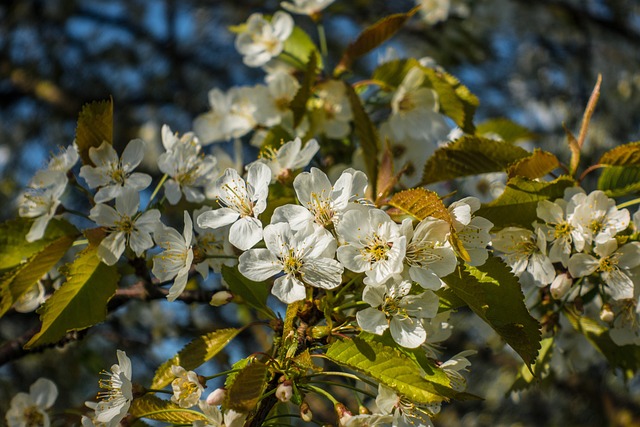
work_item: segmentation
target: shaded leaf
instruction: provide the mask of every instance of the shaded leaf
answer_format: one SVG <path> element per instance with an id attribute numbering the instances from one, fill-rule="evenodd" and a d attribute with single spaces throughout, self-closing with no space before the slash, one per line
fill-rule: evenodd
<path id="1" fill-rule="evenodd" d="M 378 81 L 383 83 L 390 88 L 395 88 L 400 85 L 408 72 L 413 68 L 420 65 L 418 61 L 413 58 L 397 60 L 395 60 L 383 63 L 375 69 L 372 78 L 374 81 Z"/>
<path id="2" fill-rule="evenodd" d="M 603 169 L 603 170 L 598 180 L 598 189 L 604 191 L 607 196 L 612 197 L 619 197 L 635 193 L 640 191 L 640 166 L 611 166 Z"/>
<path id="3" fill-rule="evenodd" d="M 298 126 L 307 112 L 307 102 L 311 96 L 313 87 L 315 83 L 318 65 L 318 54 L 313 50 L 306 61 L 306 69 L 302 83 L 295 96 L 291 102 L 290 107 L 293 112 L 294 118 L 294 129 Z"/>
<path id="4" fill-rule="evenodd" d="M 464 132 L 471 134 L 475 131 L 473 120 L 475 112 L 479 104 L 477 97 L 470 92 L 468 88 L 461 83 L 457 78 L 445 72 L 429 68 L 423 67 L 426 78 L 430 83 L 433 89 L 438 94 L 439 110 L 442 114 L 449 116 Z"/>
<path id="5" fill-rule="evenodd" d="M 54 343 L 64 336 L 67 332 L 81 330 L 94 325 L 104 320 L 107 313 L 106 308 L 108 302 L 115 293 L 119 279 L 119 275 L 116 267 L 103 264 L 97 254 L 98 245 L 91 243 L 86 249 L 79 253 L 73 262 L 64 266 L 66 281 L 45 303 L 38 312 L 42 322 L 41 330 L 26 344 L 24 348 L 31 348 L 41 345 Z"/>
<path id="6" fill-rule="evenodd" d="M 239 329 L 231 328 L 214 331 L 196 338 L 188 344 L 176 355 L 161 365 L 156 371 L 152 383 L 151 388 L 160 389 L 171 383 L 174 378 L 170 368 L 174 365 L 178 365 L 189 371 L 197 368 L 217 355 L 240 331 Z"/>
<path id="7" fill-rule="evenodd" d="M 524 302 L 524 296 L 517 278 L 512 274 L 509 267 L 496 257 L 490 256 L 482 266 L 472 267 L 467 265 L 458 267 L 456 271 L 443 279 L 458 297 L 464 301 L 474 312 L 488 324 L 521 356 L 525 363 L 529 366 L 536 360 L 540 346 L 541 336 L 540 325 L 530 314 Z"/>
<path id="8" fill-rule="evenodd" d="M 367 341 L 361 338 L 356 337 L 352 339 L 344 339 L 333 342 L 327 350 L 326 357 L 336 363 L 364 374 L 393 389 L 400 394 L 417 403 L 428 404 L 442 402 L 456 395 L 450 388 L 448 378 L 444 379 L 442 370 L 435 367 L 430 371 L 425 371 L 413 360 L 396 348 L 390 347 L 375 341 Z"/>
<path id="9" fill-rule="evenodd" d="M 349 45 L 343 54 L 340 61 L 334 70 L 334 76 L 337 77 L 350 69 L 354 60 L 366 54 L 376 48 L 395 35 L 404 25 L 420 8 L 420 6 L 416 6 L 408 12 L 389 15 L 364 29 L 358 36 L 356 40 Z"/>
<path id="10" fill-rule="evenodd" d="M 541 340 L 541 348 L 531 373 L 524 365 L 520 368 L 517 376 L 509 392 L 514 391 L 518 391 L 526 389 L 536 381 L 542 380 L 549 370 L 549 365 L 554 349 L 554 337 L 549 337 Z"/>
<path id="11" fill-rule="evenodd" d="M 489 220 L 498 228 L 503 228 L 509 226 L 515 226 L 532 229 L 532 224 L 537 218 L 537 205 L 540 200 L 552 200 L 563 197 L 565 189 L 575 185 L 575 181 L 571 177 L 563 176 L 551 182 L 543 182 L 532 180 L 522 177 L 515 177 L 508 180 L 503 194 L 495 200 L 479 209 L 475 214 Z"/>
<path id="12" fill-rule="evenodd" d="M 381 161 L 378 172 L 376 187 L 377 194 L 375 196 L 375 202 L 376 206 L 380 206 L 385 198 L 389 195 L 398 181 L 398 176 L 394 174 L 393 161 L 393 155 L 390 147 L 387 141 L 383 151 Z"/>
<path id="13" fill-rule="evenodd" d="M 422 180 L 423 185 L 456 178 L 483 173 L 505 171 L 509 165 L 532 154 L 517 146 L 500 141 L 468 135 L 436 150 L 434 154 L 430 157 L 425 165 Z"/>
<path id="14" fill-rule="evenodd" d="M 76 130 L 76 143 L 78 147 L 78 151 L 84 165 L 94 165 L 89 156 L 89 149 L 93 147 L 97 148 L 105 141 L 112 145 L 113 141 L 113 99 L 101 101 L 95 101 L 84 105 L 79 115 Z"/>
<path id="15" fill-rule="evenodd" d="M 576 331 L 580 332 L 590 341 L 599 352 L 604 355 L 612 367 L 622 369 L 628 378 L 633 378 L 640 368 L 640 346 L 631 344 L 622 346 L 616 345 L 610 337 L 608 328 L 603 327 L 595 320 L 582 316 L 577 315 L 569 310 L 565 310 L 564 313 Z"/>
<path id="16" fill-rule="evenodd" d="M 505 118 L 497 118 L 493 119 L 490 119 L 476 126 L 475 135 L 491 138 L 495 135 L 501 138 L 504 142 L 513 143 L 533 138 L 537 135 L 525 127 Z"/>
<path id="17" fill-rule="evenodd" d="M 510 178 L 516 176 L 521 176 L 532 179 L 541 178 L 550 173 L 560 165 L 558 158 L 553 154 L 536 148 L 530 156 L 517 161 L 507 168 L 507 173 Z"/>
<path id="18" fill-rule="evenodd" d="M 4 315 L 22 295 L 28 291 L 52 268 L 59 262 L 73 243 L 75 236 L 63 235 L 52 242 L 38 252 L 31 256 L 28 260 L 12 270 L 4 274 L 0 280 L 0 316 Z"/>
<path id="19" fill-rule="evenodd" d="M 129 413 L 136 417 L 147 418 L 164 422 L 177 424 L 186 423 L 191 423 L 197 420 L 202 420 L 206 421 L 208 419 L 203 415 L 199 416 L 192 411 L 182 408 L 173 402 L 161 399 L 152 394 L 145 394 L 144 396 L 134 399 L 129 409 Z"/>
<path id="20" fill-rule="evenodd" d="M 604 153 L 601 157 L 598 163 L 602 165 L 613 166 L 640 166 L 640 141 L 638 141 L 618 146 Z"/>
<path id="21" fill-rule="evenodd" d="M 233 382 L 227 386 L 227 393 L 225 399 L 224 407 L 241 412 L 247 412 L 252 410 L 256 407 L 263 392 L 266 386 L 268 369 L 267 365 L 259 361 L 254 360 L 235 375 Z"/>
<path id="22" fill-rule="evenodd" d="M 380 145 L 378 132 L 371 120 L 369 116 L 365 111 L 359 97 L 356 93 L 351 85 L 345 82 L 346 93 L 349 100 L 353 112 L 355 127 L 355 133 L 358 138 L 363 151 L 366 169 L 366 173 L 369 178 L 370 183 L 377 183 L 378 160 L 378 152 Z M 373 194 L 376 194 L 377 189 L 373 189 Z"/>
<path id="23" fill-rule="evenodd" d="M 237 266 L 231 267 L 224 265 L 222 267 L 222 276 L 229 287 L 230 292 L 236 297 L 240 298 L 234 302 L 243 302 L 255 309 L 270 317 L 275 318 L 273 311 L 268 307 L 266 303 L 270 290 L 267 282 L 255 282 L 245 277 L 238 271 Z"/>

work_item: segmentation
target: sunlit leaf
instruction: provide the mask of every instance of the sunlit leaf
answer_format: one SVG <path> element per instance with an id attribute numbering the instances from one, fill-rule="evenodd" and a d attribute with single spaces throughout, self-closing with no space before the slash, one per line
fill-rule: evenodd
<path id="1" fill-rule="evenodd" d="M 307 33 L 299 27 L 295 26 L 289 38 L 284 42 L 283 53 L 278 58 L 303 71 L 313 53 L 317 60 L 316 68 L 322 71 L 323 67 L 322 59 L 318 53 L 318 49 Z"/>
<path id="2" fill-rule="evenodd" d="M 535 363 L 532 367 L 533 373 L 524 365 L 520 368 L 517 376 L 510 390 L 511 391 L 518 391 L 526 389 L 536 382 L 541 381 L 547 373 L 549 369 L 549 365 L 554 349 L 554 337 L 549 337 L 541 340 L 541 348 Z"/>
<path id="3" fill-rule="evenodd" d="M 153 379 L 151 388 L 160 389 L 169 384 L 174 378 L 170 368 L 174 365 L 182 366 L 185 370 L 194 370 L 217 355 L 221 351 L 222 351 L 231 340 L 236 337 L 240 330 L 233 328 L 227 328 L 214 331 L 196 338 L 188 344 L 176 355 L 161 365 L 156 371 Z"/>
<path id="4" fill-rule="evenodd" d="M 407 58 L 409 59 L 395 60 L 386 62 L 377 67 L 374 71 L 372 78 L 375 81 L 383 82 L 387 87 L 394 88 L 398 87 L 402 82 L 408 72 L 413 68 L 420 65 L 416 59 L 412 58 Z"/>
<path id="5" fill-rule="evenodd" d="M 222 265 L 222 276 L 229 287 L 230 292 L 238 299 L 234 302 L 245 303 L 255 309 L 271 317 L 275 317 L 274 313 L 266 304 L 267 298 L 270 293 L 270 289 L 266 282 L 255 282 L 245 277 L 238 271 L 237 267 L 231 267 Z"/>
<path id="6" fill-rule="evenodd" d="M 79 115 L 76 131 L 76 142 L 82 162 L 86 165 L 94 165 L 89 156 L 89 149 L 92 147 L 98 147 L 105 141 L 112 145 L 113 141 L 113 99 L 101 101 L 95 101 L 84 105 Z"/>
<path id="7" fill-rule="evenodd" d="M 422 180 L 423 185 L 456 178 L 490 172 L 504 171 L 513 163 L 532 154 L 517 146 L 500 141 L 474 136 L 464 136 L 459 139 L 447 145 L 436 150 L 425 165 Z"/>
<path id="8" fill-rule="evenodd" d="M 640 191 L 640 142 L 633 142 L 613 148 L 602 155 L 598 163 L 606 166 L 603 170 L 598 181 L 598 189 L 602 190 L 610 197 L 617 197 L 635 193 Z"/>
<path id="9" fill-rule="evenodd" d="M 247 412 L 255 409 L 266 386 L 268 369 L 267 365 L 259 361 L 254 360 L 235 375 L 233 382 L 227 386 L 227 392 L 224 405 L 227 408 L 242 412 Z"/>
<path id="10" fill-rule="evenodd" d="M 430 371 L 426 371 L 405 354 L 395 348 L 387 346 L 375 341 L 367 341 L 361 338 L 356 337 L 352 339 L 344 339 L 333 342 L 327 350 L 326 357 L 336 363 L 362 373 L 380 382 L 417 403 L 430 404 L 448 400 L 453 394 L 448 381 L 444 384 L 439 383 L 444 381 L 441 370 L 435 367 Z"/>
<path id="11" fill-rule="evenodd" d="M 563 176 L 551 182 L 534 181 L 523 177 L 515 177 L 508 180 L 503 194 L 492 202 L 482 207 L 476 214 L 489 220 L 498 228 L 510 226 L 516 226 L 532 229 L 532 224 L 537 218 L 537 205 L 540 200 L 552 200 L 563 197 L 565 189 L 575 185 L 575 181 L 569 177 Z"/>
<path id="12" fill-rule="evenodd" d="M 334 70 L 334 76 L 339 76 L 343 73 L 351 68 L 353 61 L 376 48 L 395 35 L 404 25 L 421 7 L 415 7 L 407 13 L 401 13 L 390 15 L 365 28 L 358 36 L 356 40 L 349 45 L 343 54 L 340 61 Z"/>
<path id="13" fill-rule="evenodd" d="M 438 94 L 439 108 L 440 112 L 449 117 L 465 132 L 471 134 L 475 131 L 473 120 L 475 112 L 479 104 L 479 100 L 455 77 L 443 71 L 423 67 L 426 77 L 434 91 Z"/>
<path id="14" fill-rule="evenodd" d="M 41 345 L 54 343 L 63 337 L 67 332 L 81 330 L 97 324 L 105 319 L 107 312 L 106 308 L 108 302 L 115 293 L 119 279 L 119 275 L 116 266 L 108 266 L 100 261 L 97 255 L 98 244 L 92 243 L 76 257 L 72 263 L 66 265 L 64 273 L 66 281 L 45 303 L 38 312 L 42 322 L 41 330 L 26 344 L 24 348 L 31 348 Z"/>
<path id="15" fill-rule="evenodd" d="M 206 421 L 208 419 L 203 415 L 198 415 L 191 411 L 181 408 L 173 402 L 161 399 L 152 394 L 147 394 L 139 398 L 134 399 L 129 409 L 129 413 L 136 417 L 146 418 L 173 424 L 191 423 L 197 420 L 202 420 Z"/>
<path id="16" fill-rule="evenodd" d="M 618 146 L 604 153 L 598 162 L 598 164 L 610 166 L 640 166 L 640 141 L 638 141 Z"/>
<path id="17" fill-rule="evenodd" d="M 482 266 L 472 267 L 467 265 L 461 266 L 453 273 L 443 279 L 458 297 L 464 301 L 471 309 L 500 335 L 522 358 L 529 367 L 536 359 L 540 346 L 541 336 L 540 325 L 530 314 L 524 302 L 524 296 L 517 278 L 512 274 L 508 266 L 502 262 L 499 258 L 491 256 Z"/>
<path id="18" fill-rule="evenodd" d="M 532 179 L 541 178 L 548 174 L 560 166 L 558 158 L 553 154 L 536 148 L 530 156 L 517 161 L 507 168 L 507 174 L 510 178 L 516 176 L 520 176 Z"/>

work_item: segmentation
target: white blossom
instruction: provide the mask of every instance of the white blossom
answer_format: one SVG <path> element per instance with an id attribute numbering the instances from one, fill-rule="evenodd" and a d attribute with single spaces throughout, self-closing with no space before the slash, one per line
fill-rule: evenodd
<path id="1" fill-rule="evenodd" d="M 239 259 L 239 271 L 246 277 L 255 281 L 263 281 L 284 271 L 284 275 L 276 278 L 271 293 L 284 302 L 289 303 L 304 299 L 306 295 L 305 285 L 326 289 L 332 289 L 340 285 L 342 278 L 343 268 L 334 258 L 336 246 L 335 238 L 323 228 L 309 228 L 294 232 L 288 223 L 269 224 L 264 231 L 264 238 L 266 249 L 252 249 L 242 254 Z"/>
<path id="2" fill-rule="evenodd" d="M 170 301 L 174 301 L 182 292 L 186 286 L 188 278 L 188 274 L 194 257 L 192 246 L 193 232 L 193 223 L 187 211 L 184 211 L 184 229 L 181 235 L 177 230 L 160 223 L 154 232 L 154 238 L 156 242 L 164 251 L 153 257 L 153 264 L 152 273 L 162 282 L 174 279 L 174 283 L 170 288 L 167 298 Z"/>
<path id="3" fill-rule="evenodd" d="M 411 219 L 404 220 L 401 227 L 401 232 L 406 238 L 406 255 L 404 260 L 409 277 L 426 289 L 438 290 L 444 283 L 440 278 L 452 273 L 456 269 L 457 261 L 455 253 L 448 241 L 448 236 L 450 232 L 450 225 L 445 221 L 431 217 L 427 217 L 419 223 L 414 231 Z"/>
<path id="4" fill-rule="evenodd" d="M 320 148 L 318 142 L 314 139 L 309 140 L 302 148 L 302 142 L 299 137 L 285 143 L 277 149 L 265 150 L 261 151 L 261 158 L 256 161 L 266 164 L 272 172 L 272 182 L 279 180 L 285 180 L 291 176 L 293 171 L 306 167 L 310 162 Z"/>
<path id="5" fill-rule="evenodd" d="M 152 180 L 150 176 L 143 173 L 133 172 L 144 158 L 145 142 L 140 139 L 133 139 L 125 148 L 120 159 L 111 144 L 105 141 L 97 148 L 93 147 L 89 148 L 89 157 L 96 166 L 84 165 L 80 171 L 80 176 L 84 178 L 90 188 L 99 188 L 94 197 L 95 203 L 103 203 L 113 199 L 120 195 L 125 188 L 140 191 L 148 187 Z"/>
<path id="6" fill-rule="evenodd" d="M 227 169 L 224 175 L 216 181 L 216 197 L 221 208 L 203 213 L 195 220 L 201 228 L 218 228 L 231 225 L 229 240 L 237 249 L 246 250 L 252 247 L 262 239 L 262 225 L 257 216 L 266 209 L 266 201 L 268 194 L 268 186 L 271 180 L 271 170 L 265 164 L 253 162 L 248 169 L 246 183 L 234 169 Z"/>
<path id="7" fill-rule="evenodd" d="M 254 67 L 258 67 L 265 64 L 274 57 L 278 56 L 283 50 L 285 41 L 289 38 L 293 30 L 294 24 L 292 17 L 288 14 L 279 10 L 273 16 L 270 22 L 263 17 L 261 13 L 255 13 L 250 16 L 246 23 L 246 29 L 238 34 L 235 43 L 236 48 L 243 56 L 243 61 L 247 66 Z"/>
<path id="8" fill-rule="evenodd" d="M 43 237 L 49 222 L 55 215 L 57 209 L 61 202 L 61 198 L 66 188 L 67 180 L 65 179 L 45 188 L 28 188 L 21 196 L 19 202 L 19 215 L 23 217 L 35 219 L 30 229 L 25 238 L 27 242 L 32 242 L 40 239 Z"/>
<path id="9" fill-rule="evenodd" d="M 536 234 L 529 230 L 516 227 L 508 227 L 499 231 L 493 239 L 492 244 L 495 250 L 502 252 L 501 258 L 511 267 L 513 274 L 519 277 L 523 284 L 531 284 L 541 287 L 551 284 L 556 275 L 552 262 L 546 254 L 546 239 L 544 233 L 539 229 Z"/>
<path id="10" fill-rule="evenodd" d="M 196 234 L 195 239 L 195 245 L 201 252 L 205 259 L 194 266 L 205 280 L 208 276 L 209 268 L 218 273 L 221 271 L 222 265 L 233 266 L 237 261 L 230 257 L 234 255 L 234 248 L 229 241 L 229 227 L 223 227 L 215 229 L 205 228 L 200 227 L 196 222 L 194 226 Z M 195 210 L 193 214 L 193 218 L 198 218 L 201 213 L 212 210 L 208 205 Z M 208 259 L 207 256 L 214 256 Z"/>
<path id="11" fill-rule="evenodd" d="M 193 371 L 187 371 L 181 366 L 172 364 L 171 369 L 172 374 L 176 377 L 171 384 L 173 392 L 171 399 L 172 402 L 175 403 L 182 408 L 190 408 L 198 404 L 201 395 L 204 390 L 203 386 L 200 382 L 197 374 Z"/>
<path id="12" fill-rule="evenodd" d="M 292 13 L 298 14 L 302 14 L 312 16 L 317 14 L 335 1 L 336 0 L 295 0 L 291 1 L 281 2 L 281 6 L 285 9 Z"/>
<path id="13" fill-rule="evenodd" d="M 98 255 L 106 265 L 114 265 L 123 253 L 127 244 L 139 258 L 145 250 L 153 247 L 152 233 L 160 219 L 160 212 L 154 209 L 138 214 L 139 200 L 139 194 L 133 190 L 127 189 L 116 196 L 115 208 L 99 202 L 91 209 L 89 217 L 99 225 L 106 228 L 109 233 L 101 242 L 98 248 Z"/>
<path id="14" fill-rule="evenodd" d="M 494 224 L 485 218 L 473 214 L 480 208 L 480 200 L 474 197 L 467 197 L 453 203 L 448 207 L 458 238 L 469 255 L 470 260 L 468 264 L 474 266 L 479 266 L 483 264 L 488 257 L 488 253 L 487 246 L 491 244 L 491 237 L 490 230 L 493 228 Z"/>
<path id="15" fill-rule="evenodd" d="M 574 211 L 572 224 L 578 227 L 583 234 L 585 242 L 587 245 L 604 243 L 621 231 L 625 230 L 629 224 L 630 220 L 630 215 L 627 209 L 618 210 L 614 200 L 607 197 L 602 191 L 596 190 L 585 197 L 581 198 Z"/>
<path id="16" fill-rule="evenodd" d="M 340 139 L 346 137 L 350 131 L 350 123 L 353 119 L 353 114 L 349 100 L 347 97 L 344 82 L 336 80 L 330 80 L 316 86 L 315 97 L 310 100 L 312 119 L 320 132 L 325 134 L 328 138 Z"/>
<path id="17" fill-rule="evenodd" d="M 384 385 L 380 384 L 378 388 L 378 395 L 376 398 L 376 405 L 382 414 L 389 414 L 393 416 L 391 423 L 391 427 L 433 427 L 430 415 L 439 412 L 440 404 L 428 405 L 419 405 L 412 402 L 406 398 L 397 394 L 394 390 Z"/>
<path id="18" fill-rule="evenodd" d="M 11 400 L 9 408 L 5 416 L 8 427 L 22 427 L 39 426 L 48 427 L 51 425 L 49 416 L 47 410 L 52 407 L 58 395 L 58 390 L 56 386 L 52 381 L 45 378 L 39 378 L 30 386 L 28 394 L 23 392 L 17 393 Z"/>
<path id="19" fill-rule="evenodd" d="M 425 342 L 427 335 L 421 321 L 422 319 L 434 317 L 437 313 L 439 305 L 439 298 L 430 290 L 417 295 L 410 295 L 411 281 L 397 281 L 391 278 L 384 286 L 368 286 L 364 289 L 362 299 L 372 307 L 359 311 L 356 315 L 358 325 L 365 331 L 379 335 L 383 334 L 386 329 L 390 329 L 391 336 L 399 345 L 409 348 L 416 348 Z"/>
<path id="20" fill-rule="evenodd" d="M 611 239 L 601 243 L 597 243 L 593 251 L 596 256 L 584 253 L 574 254 L 570 259 L 568 265 L 569 273 L 574 277 L 583 277 L 598 272 L 603 280 L 607 285 L 608 291 L 614 300 L 633 298 L 634 294 L 634 278 L 630 275 L 629 270 L 640 265 L 640 242 L 634 242 L 628 243 L 618 247 L 617 239 Z"/>
<path id="21" fill-rule="evenodd" d="M 207 419 L 206 421 L 200 420 L 193 421 L 193 427 L 242 427 L 248 414 L 237 412 L 233 410 L 227 410 L 223 414 L 217 406 L 209 404 L 205 401 L 200 401 L 198 404 L 201 410 Z"/>
<path id="22" fill-rule="evenodd" d="M 537 216 L 545 223 L 537 225 L 545 233 L 546 241 L 552 244 L 549 250 L 549 257 L 552 262 L 560 262 L 566 268 L 573 246 L 577 252 L 582 251 L 585 245 L 585 239 L 581 227 L 577 226 L 573 221 L 573 215 L 577 202 L 580 198 L 574 197 L 568 201 L 563 199 L 559 199 L 554 202 L 546 200 L 538 202 L 537 211 Z"/>
<path id="23" fill-rule="evenodd" d="M 100 388 L 104 390 L 97 395 L 100 400 L 95 408 L 95 421 L 103 423 L 113 423 L 109 425 L 114 425 L 121 421 L 126 415 L 133 399 L 133 391 L 131 379 L 132 373 L 131 362 L 124 351 L 117 350 L 117 354 L 118 364 L 111 365 L 111 373 L 103 372 L 106 378 L 99 381 Z"/>
<path id="24" fill-rule="evenodd" d="M 297 198 L 302 206 L 289 204 L 276 208 L 272 217 L 272 222 L 288 222 L 294 230 L 298 230 L 314 224 L 328 228 L 334 227 L 340 220 L 345 212 L 351 208 L 356 209 L 361 206 L 355 202 L 364 197 L 365 191 L 368 184 L 366 175 L 362 172 L 351 169 L 344 170 L 333 186 L 325 173 L 314 167 L 308 172 L 304 172 L 297 176 L 293 183 Z"/>
<path id="25" fill-rule="evenodd" d="M 216 178 L 215 174 L 216 158 L 211 155 L 202 155 L 200 141 L 191 133 L 187 133 L 180 138 L 165 124 L 162 128 L 162 139 L 166 152 L 160 155 L 158 159 L 159 170 L 170 177 L 164 184 L 165 194 L 170 204 L 175 205 L 180 200 L 183 192 L 187 201 L 198 203 L 202 202 L 206 196 L 200 188 L 206 186 L 208 182 Z"/>
<path id="26" fill-rule="evenodd" d="M 390 278 L 402 272 L 406 246 L 406 237 L 401 233 L 400 228 L 385 212 L 379 209 L 368 209 L 367 211 L 353 210 L 347 211 L 336 227 L 338 234 L 346 243 L 337 249 L 337 259 L 348 269 L 355 272 L 365 272 L 365 283 L 369 285 L 380 285 Z"/>
<path id="27" fill-rule="evenodd" d="M 478 353 L 474 350 L 467 350 L 459 353 L 441 364 L 440 367 L 445 373 L 449 379 L 451 388 L 458 392 L 466 391 L 467 383 L 465 378 L 461 373 L 461 371 L 466 371 L 466 368 L 471 365 L 467 357 Z"/>
<path id="28" fill-rule="evenodd" d="M 62 181 L 67 181 L 67 173 L 74 167 L 78 160 L 79 156 L 75 142 L 70 145 L 59 154 L 51 158 L 46 168 L 38 171 L 30 181 L 29 186 L 35 188 L 43 188 L 51 186 L 52 183 L 56 183 Z"/>
<path id="29" fill-rule="evenodd" d="M 41 281 L 39 280 L 22 294 L 15 302 L 12 307 L 18 312 L 24 313 L 31 312 L 37 309 L 45 300 L 45 289 Z"/>

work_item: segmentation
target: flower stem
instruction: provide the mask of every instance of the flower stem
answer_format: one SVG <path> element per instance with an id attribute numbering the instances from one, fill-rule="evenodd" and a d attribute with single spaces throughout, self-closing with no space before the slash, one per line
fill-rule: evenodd
<path id="1" fill-rule="evenodd" d="M 238 372 L 242 369 L 232 369 L 230 370 L 225 371 L 209 376 L 204 376 L 204 378 L 206 381 L 222 376 L 230 374 L 231 373 Z"/>
<path id="2" fill-rule="evenodd" d="M 328 52 L 326 35 L 325 31 L 324 26 L 320 21 L 318 21 L 317 26 L 318 35 L 320 44 L 321 53 L 322 57 L 326 59 L 328 56 Z"/>
<path id="3" fill-rule="evenodd" d="M 617 205 L 617 208 L 620 209 L 624 208 L 638 204 L 640 204 L 640 198 L 637 198 Z"/>
<path id="4" fill-rule="evenodd" d="M 309 384 L 308 384 L 303 387 L 310 391 L 314 392 L 323 396 L 332 402 L 334 406 L 341 403 L 337 400 L 328 392 L 319 387 L 314 386 Z M 301 388 L 303 388 L 302 385 Z"/>
<path id="5" fill-rule="evenodd" d="M 152 202 L 158 193 L 160 189 L 168 178 L 168 174 L 164 174 L 163 176 L 157 185 L 152 194 L 147 205 L 147 206 L 151 206 Z"/>
<path id="6" fill-rule="evenodd" d="M 334 381 L 313 381 L 311 384 L 325 385 L 339 387 L 347 388 L 372 398 L 376 398 L 376 394 L 371 393 L 363 390 L 357 387 L 347 384 Z"/>

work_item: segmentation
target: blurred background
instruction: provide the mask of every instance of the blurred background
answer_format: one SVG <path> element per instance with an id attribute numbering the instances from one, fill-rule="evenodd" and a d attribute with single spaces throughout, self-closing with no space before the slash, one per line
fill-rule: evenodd
<path id="1" fill-rule="evenodd" d="M 119 150 L 131 139 L 139 136 L 160 150 L 159 128 L 165 123 L 181 134 L 190 130 L 194 117 L 208 110 L 208 90 L 262 82 L 264 72 L 244 66 L 228 27 L 244 22 L 252 12 L 274 13 L 280 2 L 272 0 L 19 0 L 0 3 L 0 199 L 2 220 L 16 216 L 15 197 L 37 169 L 45 165 L 50 154 L 73 141 L 78 112 L 84 103 L 113 97 L 115 108 L 115 145 Z M 358 63 L 355 79 L 367 77 L 381 57 L 429 57 L 457 77 L 479 98 L 478 120 L 506 116 L 539 134 L 536 144 L 561 155 L 568 153 L 562 124 L 577 133 L 584 108 L 599 73 L 603 76 L 601 95 L 590 129 L 586 153 L 596 159 L 604 148 L 640 139 L 640 2 L 633 0 L 452 0 L 426 3 L 449 3 L 445 16 L 414 18 L 397 37 Z M 470 391 L 486 398 L 481 402 L 447 405 L 438 424 L 451 426 L 544 425 L 639 425 L 640 402 L 638 378 L 625 384 L 596 360 L 588 362 L 582 375 L 573 374 L 571 365 L 554 382 L 525 393 L 509 394 L 518 363 L 492 334 L 459 316 L 459 326 L 447 354 L 463 348 L 480 348 L 480 354 L 473 359 Z M 78 403 L 91 398 L 97 384 L 97 372 L 115 361 L 113 345 L 121 330 L 129 328 L 124 340 L 140 369 L 138 379 L 152 375 L 154 368 L 200 331 L 234 323 L 238 313 L 183 306 L 180 310 L 169 310 L 164 302 L 125 309 L 87 337 L 88 345 L 49 351 L 0 367 L 0 412 L 4 413 L 13 392 L 26 390 L 33 380 L 51 371 L 52 380 L 61 364 L 68 364 L 68 374 L 58 386 L 68 391 L 59 401 Z M 410 0 L 336 0 L 323 18 L 334 65 L 347 41 L 353 39 L 363 27 L 388 14 L 410 10 L 416 3 Z M 38 317 L 15 313 L 0 322 L 0 336 L 3 341 L 19 335 Z M 587 350 L 571 352 L 575 367 L 590 357 Z M 316 35 L 310 19 L 298 15 L 295 22 Z M 567 348 L 580 350 L 580 343 L 570 343 Z"/>

